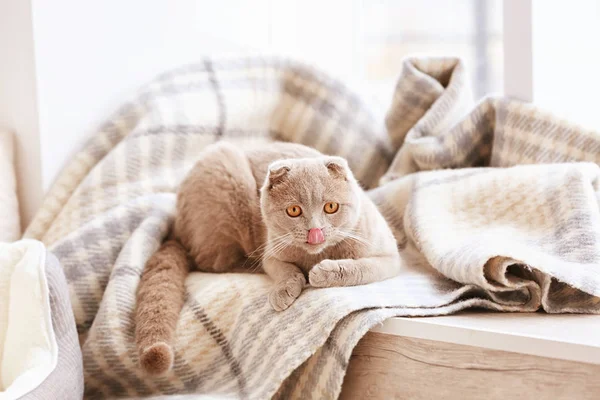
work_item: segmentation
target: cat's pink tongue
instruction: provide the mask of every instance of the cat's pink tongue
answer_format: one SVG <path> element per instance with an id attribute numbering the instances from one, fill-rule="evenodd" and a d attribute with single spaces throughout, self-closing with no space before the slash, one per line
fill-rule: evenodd
<path id="1" fill-rule="evenodd" d="M 321 229 L 317 228 L 313 228 L 309 230 L 308 235 L 307 242 L 310 244 L 320 244 L 324 242 L 325 241 L 324 236 L 324 235 Z"/>

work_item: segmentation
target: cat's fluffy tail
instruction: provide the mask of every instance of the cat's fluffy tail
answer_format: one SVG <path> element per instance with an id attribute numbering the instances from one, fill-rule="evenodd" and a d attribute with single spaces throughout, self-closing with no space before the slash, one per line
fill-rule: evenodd
<path id="1" fill-rule="evenodd" d="M 173 364 L 174 354 L 172 348 L 176 325 L 185 299 L 185 279 L 189 271 L 188 257 L 185 249 L 177 240 L 167 240 L 156 253 L 152 255 L 146 264 L 138 287 L 137 298 L 135 339 L 142 368 L 149 374 L 156 375 L 169 371 Z"/>

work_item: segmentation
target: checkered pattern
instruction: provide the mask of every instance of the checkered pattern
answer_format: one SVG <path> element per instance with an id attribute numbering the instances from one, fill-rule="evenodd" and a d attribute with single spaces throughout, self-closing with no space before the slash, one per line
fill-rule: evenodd
<path id="1" fill-rule="evenodd" d="M 594 163 L 566 163 L 574 161 L 600 161 L 600 137 L 541 113 L 531 106 L 492 97 L 472 107 L 463 64 L 457 59 L 406 59 L 386 120 L 376 120 L 359 98 L 339 83 L 306 66 L 285 61 L 253 58 L 234 60 L 211 60 L 160 76 L 108 121 L 68 166 L 50 192 L 26 236 L 42 239 L 60 259 L 66 275 L 82 345 L 86 398 L 163 396 L 188 394 L 220 396 L 224 398 L 337 398 L 352 349 L 367 329 L 388 317 L 440 315 L 475 306 L 504 311 L 530 311 L 598 313 L 600 307 L 598 169 Z M 177 187 L 204 147 L 221 139 L 244 145 L 248 142 L 280 140 L 308 144 L 327 154 L 343 156 L 393 228 L 405 265 L 399 277 L 366 286 L 306 290 L 286 312 L 273 312 L 266 301 L 271 283 L 265 275 L 192 273 L 187 282 L 188 296 L 178 324 L 173 371 L 161 378 L 148 378 L 140 370 L 134 343 L 135 292 L 145 263 L 167 234 L 172 221 Z"/>

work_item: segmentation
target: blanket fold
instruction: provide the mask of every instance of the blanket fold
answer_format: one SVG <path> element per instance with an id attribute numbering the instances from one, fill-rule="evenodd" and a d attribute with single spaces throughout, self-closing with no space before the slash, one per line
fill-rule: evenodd
<path id="1" fill-rule="evenodd" d="M 533 106 L 501 98 L 486 98 L 473 107 L 463 63 L 455 58 L 406 59 L 386 120 L 377 120 L 357 96 L 336 81 L 307 66 L 279 59 L 250 58 L 233 60 L 212 60 L 170 71 L 152 82 L 110 119 L 60 176 L 25 235 L 42 240 L 61 261 L 68 281 L 77 327 L 81 337 L 87 398 L 163 396 L 191 393 L 229 398 L 337 398 L 352 349 L 372 326 L 392 316 L 441 315 L 476 306 L 493 310 L 598 313 L 600 301 L 600 236 L 599 187 L 600 137 L 537 110 Z M 402 274 L 387 281 L 351 288 L 307 289 L 286 312 L 276 313 L 266 300 L 271 283 L 265 275 L 192 273 L 187 280 L 188 297 L 178 322 L 173 371 L 158 379 L 142 375 L 133 338 L 136 288 L 145 263 L 167 234 L 172 221 L 177 187 L 204 147 L 220 139 L 239 144 L 284 140 L 312 146 L 325 153 L 345 157 L 355 174 L 389 222 L 402 253 Z"/>

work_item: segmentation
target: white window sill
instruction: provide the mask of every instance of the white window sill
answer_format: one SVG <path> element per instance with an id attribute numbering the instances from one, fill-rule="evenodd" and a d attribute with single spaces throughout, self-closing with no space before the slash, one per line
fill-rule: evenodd
<path id="1" fill-rule="evenodd" d="M 600 315 L 552 315 L 540 313 L 509 313 L 463 312 L 456 315 L 420 318 L 392 318 L 371 330 L 374 332 L 471 346 L 585 363 L 600 364 Z"/>

